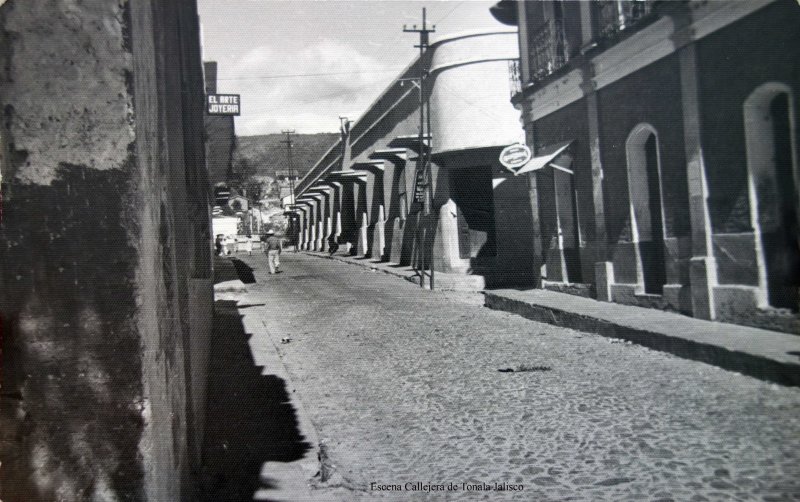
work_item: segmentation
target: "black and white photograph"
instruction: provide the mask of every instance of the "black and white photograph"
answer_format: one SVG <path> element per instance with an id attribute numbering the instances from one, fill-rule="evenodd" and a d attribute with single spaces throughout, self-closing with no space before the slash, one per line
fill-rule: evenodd
<path id="1" fill-rule="evenodd" d="M 383 501 L 772 502 L 800 500 L 800 78 L 800 0 L 0 0 L 0 502 L 350 502 Z"/>

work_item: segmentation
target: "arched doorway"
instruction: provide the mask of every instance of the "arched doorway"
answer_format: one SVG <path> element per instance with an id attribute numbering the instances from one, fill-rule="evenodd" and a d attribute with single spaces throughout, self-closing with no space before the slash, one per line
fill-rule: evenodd
<path id="1" fill-rule="evenodd" d="M 631 132 L 626 142 L 629 198 L 632 238 L 635 245 L 637 264 L 637 283 L 643 287 L 644 293 L 661 295 L 666 281 L 666 272 L 664 252 L 664 226 L 660 158 L 657 131 L 650 124 L 638 124 Z"/>
<path id="2" fill-rule="evenodd" d="M 744 120 L 746 141 L 751 221 L 754 233 L 762 305 L 798 310 L 798 287 L 800 283 L 800 250 L 798 240 L 798 177 L 794 102 L 791 89 L 782 83 L 770 82 L 758 87 L 744 102 Z"/>

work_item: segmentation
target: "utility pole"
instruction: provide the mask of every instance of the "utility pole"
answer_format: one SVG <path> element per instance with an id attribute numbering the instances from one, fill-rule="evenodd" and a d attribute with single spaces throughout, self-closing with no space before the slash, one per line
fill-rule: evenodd
<path id="1" fill-rule="evenodd" d="M 295 134 L 295 130 L 282 130 L 281 132 L 286 135 L 286 139 L 280 142 L 286 144 L 287 148 L 287 165 L 289 173 L 290 202 L 291 206 L 295 204 L 294 181 L 294 172 L 292 160 L 292 150 L 293 144 L 291 139 L 291 135 Z"/>
<path id="2" fill-rule="evenodd" d="M 295 130 L 291 129 L 283 130 L 281 132 L 286 135 L 286 139 L 281 142 L 287 145 L 287 163 L 290 194 L 290 204 L 293 208 L 295 204 L 295 195 L 294 172 L 292 160 L 292 149 L 293 145 L 291 135 L 295 133 Z M 294 234 L 298 234 L 298 230 L 293 223 L 295 221 L 290 219 L 292 223 L 291 234 L 293 240 L 299 238 Z"/>
<path id="3" fill-rule="evenodd" d="M 415 188 L 415 202 L 422 202 L 425 216 L 430 214 L 431 208 L 430 179 L 430 154 L 432 138 L 430 138 L 430 101 L 426 89 L 425 83 L 428 76 L 428 69 L 424 58 L 426 50 L 429 46 L 429 34 L 435 32 L 435 25 L 428 29 L 426 17 L 426 8 L 422 8 L 422 25 L 419 30 L 415 24 L 412 28 L 403 27 L 403 32 L 419 33 L 419 45 L 415 45 L 420 51 L 419 64 L 420 74 L 418 78 L 419 96 L 419 113 L 420 117 L 419 136 L 419 153 L 417 161 L 417 188 Z M 422 189 L 422 194 L 418 193 L 418 189 Z M 428 138 L 428 144 L 424 141 Z"/>
<path id="4" fill-rule="evenodd" d="M 419 73 L 418 82 L 413 82 L 419 87 L 419 139 L 417 163 L 417 170 L 415 174 L 415 182 L 414 199 L 415 203 L 421 202 L 423 207 L 422 215 L 426 217 L 430 215 L 432 207 L 430 160 L 433 139 L 430 133 L 430 93 L 426 91 L 426 82 L 429 72 L 425 58 L 425 53 L 429 46 L 429 34 L 435 32 L 435 26 L 427 27 L 426 10 L 423 6 L 422 13 L 422 24 L 419 30 L 416 25 L 409 29 L 404 25 L 403 32 L 419 33 L 419 44 L 414 46 L 419 48 Z M 424 286 L 425 276 L 429 277 L 430 290 L 434 290 L 434 272 L 433 263 L 426 265 L 426 257 L 428 236 L 423 219 L 418 217 L 417 234 L 417 240 L 418 258 L 417 262 L 420 279 L 420 286 Z"/>

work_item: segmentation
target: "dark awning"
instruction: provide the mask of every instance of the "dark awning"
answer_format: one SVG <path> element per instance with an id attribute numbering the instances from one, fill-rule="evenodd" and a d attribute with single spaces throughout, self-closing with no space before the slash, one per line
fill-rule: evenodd
<path id="1" fill-rule="evenodd" d="M 574 140 L 569 141 L 546 147 L 540 150 L 539 155 L 534 157 L 527 163 L 518 169 L 514 174 L 516 175 L 539 170 L 543 168 L 557 160 L 561 160 L 559 158 L 572 143 Z M 552 166 L 570 173 L 573 173 L 569 168 L 571 165 L 571 156 L 569 162 L 563 162 L 557 165 Z"/>

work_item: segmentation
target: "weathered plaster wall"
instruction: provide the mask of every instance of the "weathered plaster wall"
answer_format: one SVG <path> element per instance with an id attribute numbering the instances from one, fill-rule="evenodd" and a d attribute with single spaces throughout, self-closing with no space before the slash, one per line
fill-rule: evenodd
<path id="1" fill-rule="evenodd" d="M 207 236 L 207 188 L 201 143 L 183 122 L 185 116 L 197 119 L 202 90 L 194 2 L 156 6 L 140 0 L 123 1 L 13 0 L 0 7 L 0 106 L 4 112 L 0 132 L 10 151 L 3 179 L 3 219 L 0 225 L 0 315 L 2 319 L 2 385 L 0 402 L 0 500 L 177 500 L 191 498 L 192 446 L 198 427 L 196 401 L 204 391 L 202 359 L 192 369 L 188 355 L 193 346 L 202 352 L 203 336 L 190 337 L 190 326 L 202 331 L 195 318 L 210 321 L 210 309 L 199 311 L 205 291 L 201 284 L 210 273 Z"/>

